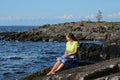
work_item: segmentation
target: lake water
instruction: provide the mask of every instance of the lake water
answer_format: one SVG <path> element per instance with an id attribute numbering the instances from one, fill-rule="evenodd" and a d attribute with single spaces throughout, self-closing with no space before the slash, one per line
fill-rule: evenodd
<path id="1" fill-rule="evenodd" d="M 26 41 L 28 42 L 9 41 L 0 41 L 0 80 L 15 80 L 30 74 L 46 67 L 50 66 L 54 64 L 56 60 L 56 56 L 57 57 L 61 56 L 64 52 L 65 48 L 65 43 L 53 42 L 32 42 Z M 4 27 L 0 26 L 0 31 L 9 31 L 9 32 L 13 31 L 17 32 L 29 30 L 30 29 L 35 27 L 29 27 L 23 26 L 19 27 L 11 26 Z"/>
<path id="2" fill-rule="evenodd" d="M 32 29 L 38 26 L 0 26 L 0 32 L 21 32 L 26 31 L 30 29 Z"/>
<path id="3" fill-rule="evenodd" d="M 61 56 L 64 52 L 65 47 L 65 43 L 51 42 L 12 42 L 0 41 L 0 80 L 14 80 L 24 76 L 30 74 L 48 66 L 53 65 L 56 60 L 56 56 L 57 57 Z"/>
<path id="4" fill-rule="evenodd" d="M 62 56 L 64 54 L 65 46 L 65 42 L 36 42 L 26 41 L 22 42 L 18 41 L 0 41 L 0 80 L 16 80 L 22 77 L 24 77 L 33 73 L 49 66 L 51 66 L 56 62 L 56 58 Z M 0 32 L 21 32 L 26 31 L 30 29 L 35 28 L 34 26 L 4 26 L 0 26 Z M 86 42 L 85 40 L 86 43 L 96 43 L 100 45 L 104 43 L 100 41 L 90 41 Z M 90 44 L 86 47 L 90 47 L 91 44 Z M 84 41 L 80 41 L 81 42 L 85 43 L 84 42 Z"/>

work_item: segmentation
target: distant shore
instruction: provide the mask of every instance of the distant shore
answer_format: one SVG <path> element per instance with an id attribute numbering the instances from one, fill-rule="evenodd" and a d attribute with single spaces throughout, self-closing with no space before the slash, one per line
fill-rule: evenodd
<path id="1" fill-rule="evenodd" d="M 40 26 L 37 27 L 24 32 L 1 32 L 0 35 L 1 37 L 2 35 L 1 40 L 12 41 L 16 40 L 21 41 L 47 41 L 51 42 L 56 41 L 62 42 L 60 41 L 65 41 L 65 33 L 72 32 L 74 33 L 78 40 L 102 40 L 107 41 L 116 42 L 116 44 L 119 44 L 120 42 L 120 36 L 119 38 L 120 30 L 120 22 L 91 22 L 83 21 L 81 22 L 71 22 L 56 24 L 52 24 L 54 25 L 47 24 Z"/>

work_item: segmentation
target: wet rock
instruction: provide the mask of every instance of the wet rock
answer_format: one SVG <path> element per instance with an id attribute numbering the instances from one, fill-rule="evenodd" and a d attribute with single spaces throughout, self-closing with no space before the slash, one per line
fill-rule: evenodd
<path id="1" fill-rule="evenodd" d="M 49 42 L 53 42 L 54 41 L 53 37 L 52 39 L 49 39 Z"/>

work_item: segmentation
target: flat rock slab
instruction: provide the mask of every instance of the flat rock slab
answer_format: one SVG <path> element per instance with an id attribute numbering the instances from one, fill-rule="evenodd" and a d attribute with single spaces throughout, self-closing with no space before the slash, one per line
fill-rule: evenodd
<path id="1" fill-rule="evenodd" d="M 104 80 L 107 76 L 109 79 L 105 79 L 107 80 L 112 80 L 112 75 L 114 78 L 113 80 L 119 78 L 117 79 L 119 79 L 120 73 L 120 58 L 117 58 L 113 59 L 105 61 L 95 64 L 83 66 L 75 68 L 69 69 L 62 71 L 60 71 L 57 73 L 53 75 L 47 76 L 44 74 L 50 70 L 43 71 L 43 74 L 41 70 L 41 72 L 38 72 L 29 76 L 28 76 L 25 78 L 19 79 L 22 80 Z"/>
<path id="2" fill-rule="evenodd" d="M 59 72 L 58 73 L 54 75 L 47 76 L 44 78 L 40 80 L 87 80 L 96 79 L 101 77 L 106 76 L 113 74 L 118 73 L 120 72 L 118 64 L 120 63 L 120 58 L 114 58 L 116 59 L 107 60 L 109 61 L 104 61 L 100 63 L 91 65 L 83 66 L 84 67 L 79 67 L 63 71 Z"/>
<path id="3" fill-rule="evenodd" d="M 120 73 L 116 73 L 114 74 L 113 74 L 99 78 L 95 79 L 96 80 L 120 80 Z"/>

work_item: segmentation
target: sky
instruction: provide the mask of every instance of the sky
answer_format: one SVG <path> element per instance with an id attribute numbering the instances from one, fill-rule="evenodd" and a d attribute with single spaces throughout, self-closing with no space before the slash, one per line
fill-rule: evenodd
<path id="1" fill-rule="evenodd" d="M 120 21 L 120 0 L 0 0 L 0 25 L 37 25 L 50 24 L 54 24 L 68 22 L 75 22 L 83 20 L 87 20 L 89 19 L 92 21 L 96 21 L 96 16 L 99 9 L 102 13 L 102 21 L 113 21 L 111 22 L 118 21 L 116 22 Z"/>

